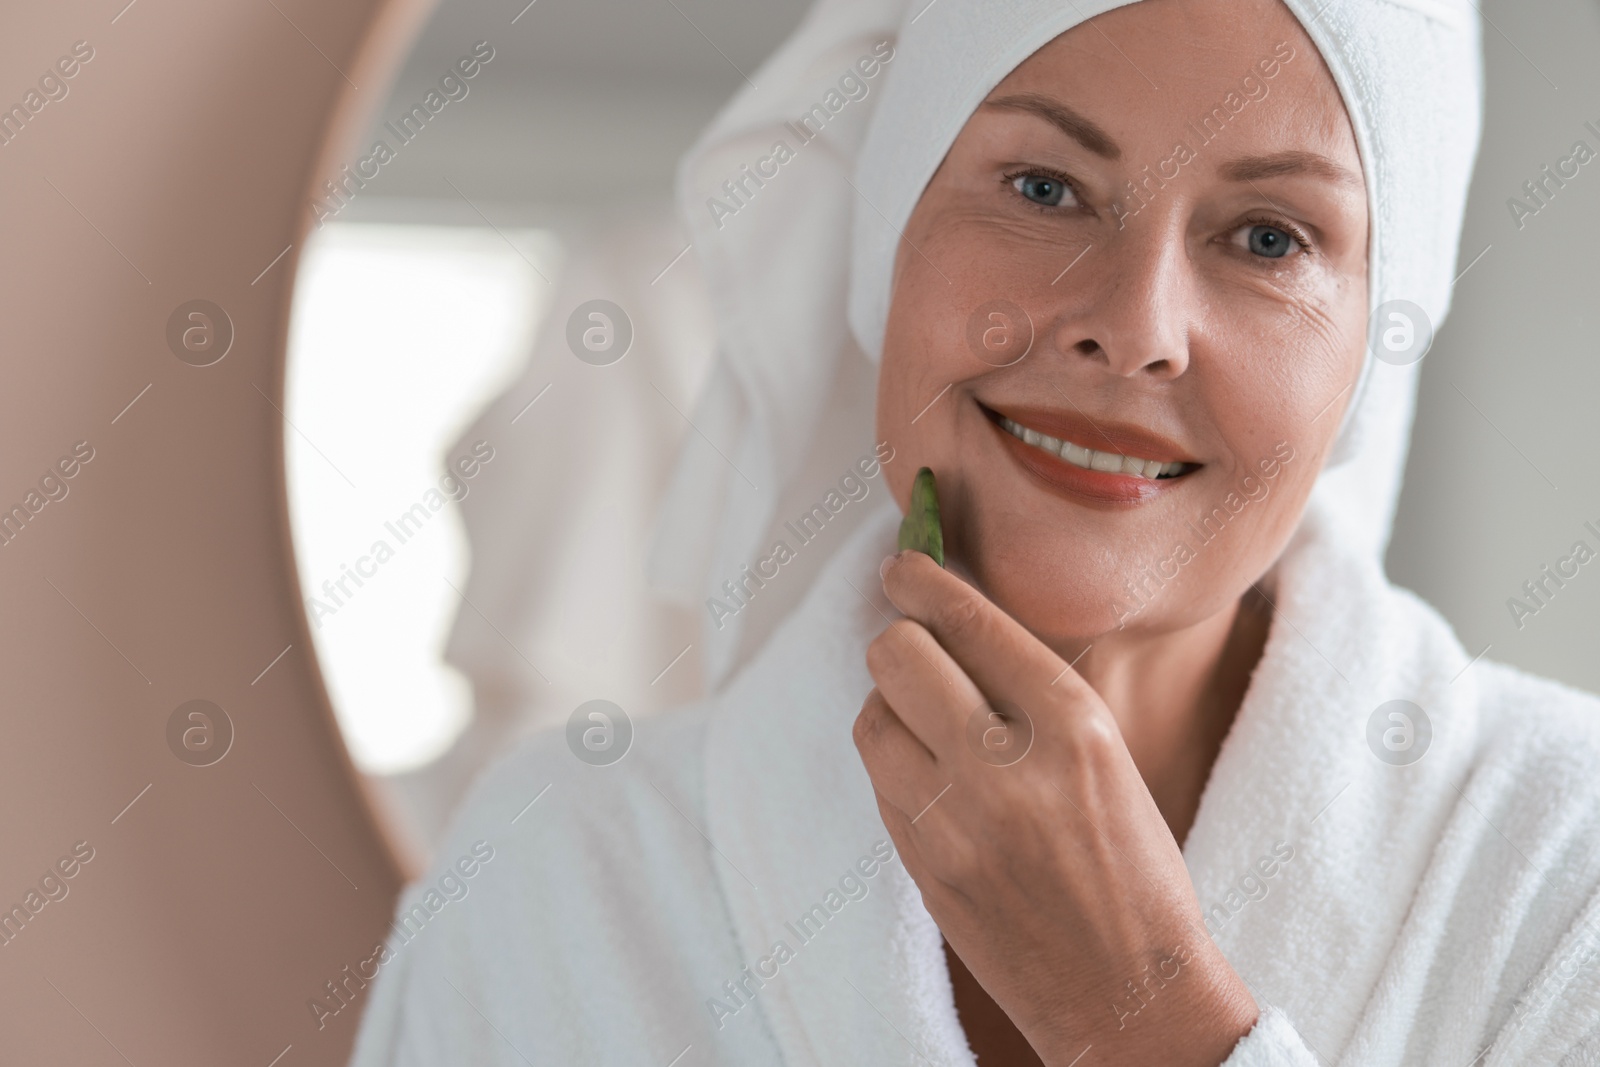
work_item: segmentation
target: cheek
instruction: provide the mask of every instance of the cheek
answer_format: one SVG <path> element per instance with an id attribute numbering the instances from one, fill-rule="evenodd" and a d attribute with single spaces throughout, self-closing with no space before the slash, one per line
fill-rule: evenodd
<path id="1" fill-rule="evenodd" d="M 1291 479 L 1308 478 L 1321 463 L 1335 439 L 1365 357 L 1365 277 L 1264 300 L 1254 298 L 1211 301 L 1212 313 L 1197 344 L 1195 375 L 1205 397 L 1205 406 L 1241 476 L 1256 472 L 1258 461 L 1270 457 L 1282 441 L 1288 443 L 1300 460 L 1284 473 Z"/>
<path id="2" fill-rule="evenodd" d="M 943 274 L 909 246 L 903 245 L 895 277 L 879 373 L 876 408 L 877 438 L 893 445 L 898 461 L 884 467 L 888 486 L 902 508 L 907 507 L 911 482 L 920 466 L 930 466 L 943 477 L 961 467 L 962 433 L 971 429 L 958 424 L 956 399 L 971 380 L 993 370 L 970 355 L 964 343 L 967 316 L 962 311 L 972 291 L 960 275 Z M 940 256 L 937 261 L 943 265 L 948 257 Z M 941 480 L 941 497 L 947 486 Z"/>
<path id="3" fill-rule="evenodd" d="M 1046 639 L 1088 636 L 1120 626 L 1155 632 L 1195 624 L 1237 600 L 1271 566 L 1294 531 L 1337 431 L 1365 350 L 1360 308 L 1310 315 L 1274 332 L 1270 320 L 1253 322 L 1246 314 L 1218 315 L 1229 327 L 1213 335 L 1190 368 L 1195 413 L 1214 427 L 1221 447 L 1191 486 L 1143 516 L 1085 517 L 1081 528 L 1067 515 L 1054 529 L 996 507 L 979 537 L 988 551 L 978 565 L 983 580 L 1028 627 Z"/>
<path id="4" fill-rule="evenodd" d="M 892 310 L 886 334 L 877 383 L 875 440 L 889 443 L 898 461 L 881 467 L 884 483 L 903 511 L 908 507 L 911 484 L 917 469 L 923 465 L 939 467 L 928 451 L 934 443 L 925 436 L 926 427 L 938 419 L 931 413 L 919 419 L 911 399 L 925 390 L 925 370 L 914 354 L 921 349 L 915 336 L 908 336 L 902 317 Z"/>
<path id="5" fill-rule="evenodd" d="M 1179 569 L 1178 584 L 1165 599 L 1172 616 L 1200 618 L 1233 600 L 1270 567 L 1293 532 L 1340 427 L 1365 355 L 1364 302 L 1350 292 L 1335 292 L 1332 299 L 1296 301 L 1267 309 L 1252 301 L 1221 304 L 1191 372 L 1204 397 L 1203 405 L 1223 444 L 1224 456 L 1195 486 L 1187 508 L 1168 517 L 1169 541 L 1191 545 L 1193 560 Z"/>

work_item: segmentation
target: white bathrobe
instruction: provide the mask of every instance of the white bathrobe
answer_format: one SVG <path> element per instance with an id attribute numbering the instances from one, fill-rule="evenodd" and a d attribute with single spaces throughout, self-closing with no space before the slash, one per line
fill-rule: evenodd
<path id="1" fill-rule="evenodd" d="M 486 841 L 494 856 L 414 934 L 394 937 L 367 999 L 355 1067 L 442 1065 L 629 1065 L 633 1067 L 974 1064 L 956 1015 L 939 933 L 891 846 L 850 730 L 871 683 L 863 648 L 891 616 L 876 570 L 894 544 L 898 512 L 881 496 L 875 511 L 833 559 L 786 624 L 713 700 L 640 723 L 627 757 L 606 768 L 580 763 L 559 732 L 530 739 L 481 779 L 439 851 L 441 869 Z M 1255 994 L 1262 1016 L 1226 1065 L 1600 1065 L 1600 700 L 1467 654 L 1435 611 L 1385 580 L 1372 554 L 1331 533 L 1340 525 L 1316 503 L 1263 587 L 1276 606 L 1266 650 L 1213 769 L 1183 853 L 1212 937 Z M 1380 760 L 1367 737 L 1372 712 L 1394 698 L 1419 704 L 1433 729 L 1424 757 L 1405 767 Z M 408 891 L 399 911 L 416 906 L 438 873 Z"/>

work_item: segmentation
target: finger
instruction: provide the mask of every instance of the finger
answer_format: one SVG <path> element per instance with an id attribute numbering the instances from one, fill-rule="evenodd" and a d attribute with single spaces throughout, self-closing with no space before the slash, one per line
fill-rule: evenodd
<path id="1" fill-rule="evenodd" d="M 883 569 L 883 587 L 888 598 L 905 615 L 923 625 L 985 695 L 1013 700 L 1025 707 L 1053 689 L 1052 696 L 1074 694 L 1088 697 L 1087 683 L 1045 644 L 971 585 L 921 553 L 907 550 L 892 557 Z"/>
<path id="2" fill-rule="evenodd" d="M 867 646 L 867 666 L 880 692 L 908 728 L 937 759 L 948 763 L 960 744 L 968 716 L 985 701 L 977 686 L 923 625 L 907 618 L 895 621 Z"/>
<path id="3" fill-rule="evenodd" d="M 933 755 L 901 720 L 880 691 L 874 688 L 869 694 L 854 725 L 853 738 L 876 791 L 902 812 L 914 816 L 948 784 L 948 779 L 942 776 Z"/>

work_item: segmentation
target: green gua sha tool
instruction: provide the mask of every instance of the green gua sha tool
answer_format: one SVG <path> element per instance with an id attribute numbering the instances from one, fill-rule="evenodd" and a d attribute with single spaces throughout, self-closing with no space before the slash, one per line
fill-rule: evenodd
<path id="1" fill-rule="evenodd" d="M 900 526 L 898 544 L 900 550 L 912 549 L 930 555 L 942 568 L 944 564 L 944 550 L 934 475 L 930 467 L 922 467 L 916 474 L 911 492 L 910 507 Z"/>

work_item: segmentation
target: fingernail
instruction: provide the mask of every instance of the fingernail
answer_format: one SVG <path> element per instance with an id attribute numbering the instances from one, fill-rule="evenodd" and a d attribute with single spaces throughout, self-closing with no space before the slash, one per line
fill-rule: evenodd
<path id="1" fill-rule="evenodd" d="M 891 564 L 895 562 L 899 554 L 898 552 L 885 557 L 880 566 L 880 580 L 886 579 L 886 573 Z"/>

